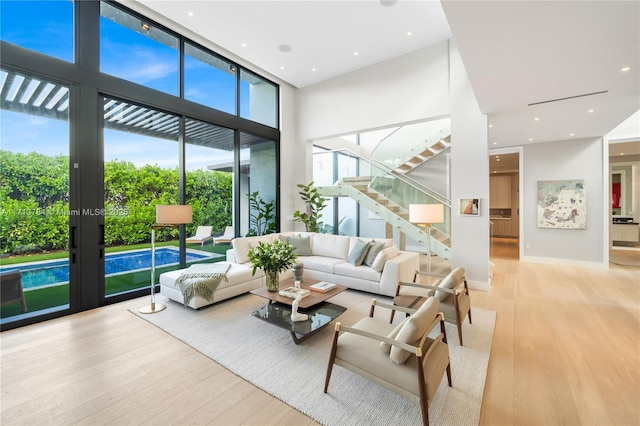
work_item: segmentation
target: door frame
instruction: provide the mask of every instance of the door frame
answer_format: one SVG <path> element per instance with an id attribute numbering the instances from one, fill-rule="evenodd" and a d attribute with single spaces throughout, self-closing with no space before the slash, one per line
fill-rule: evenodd
<path id="1" fill-rule="evenodd" d="M 523 204 L 523 186 L 524 164 L 524 151 L 523 146 L 512 146 L 514 147 L 496 148 L 489 148 L 489 156 L 493 155 L 510 154 L 517 153 L 519 161 L 518 166 L 518 217 L 519 221 L 518 226 L 518 243 L 519 261 L 524 255 L 524 229 L 523 224 L 526 216 L 526 212 L 520 208 Z"/>

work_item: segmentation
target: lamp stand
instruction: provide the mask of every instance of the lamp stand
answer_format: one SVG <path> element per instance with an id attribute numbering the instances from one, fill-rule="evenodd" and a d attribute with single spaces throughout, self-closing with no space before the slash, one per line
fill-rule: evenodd
<path id="1" fill-rule="evenodd" d="M 168 226 L 163 226 L 153 225 L 151 231 L 151 282 L 150 286 L 151 296 L 151 301 L 150 305 L 144 306 L 138 311 L 143 314 L 147 314 L 159 312 L 165 309 L 167 307 L 163 304 L 157 303 L 155 301 L 155 228 L 162 228 Z"/>
<path id="2" fill-rule="evenodd" d="M 431 236 L 431 228 L 432 224 L 426 224 L 427 234 L 427 241 L 428 245 L 427 246 L 428 250 L 427 257 L 428 255 L 427 264 L 427 271 L 430 275 L 431 271 L 431 265 L 430 267 L 431 261 L 431 252 L 430 248 Z"/>

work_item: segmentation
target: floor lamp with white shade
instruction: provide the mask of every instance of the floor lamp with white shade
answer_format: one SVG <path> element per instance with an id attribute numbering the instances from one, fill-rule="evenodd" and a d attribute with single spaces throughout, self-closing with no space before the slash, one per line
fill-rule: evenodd
<path id="1" fill-rule="evenodd" d="M 431 234 L 431 226 L 436 223 L 440 223 L 444 222 L 444 204 L 409 204 L 409 221 L 419 226 L 423 226 L 427 228 L 428 242 L 427 250 L 428 248 L 428 260 L 427 265 L 428 271 L 430 274 L 430 264 L 431 252 L 430 248 Z"/>
<path id="2" fill-rule="evenodd" d="M 151 293 L 151 304 L 140 308 L 140 313 L 146 314 L 159 312 L 166 308 L 165 305 L 155 302 L 155 230 L 162 228 L 172 228 L 182 224 L 187 224 L 192 222 L 192 206 L 188 205 L 156 205 L 156 224 L 152 225 L 151 234 L 151 281 L 150 285 Z"/>

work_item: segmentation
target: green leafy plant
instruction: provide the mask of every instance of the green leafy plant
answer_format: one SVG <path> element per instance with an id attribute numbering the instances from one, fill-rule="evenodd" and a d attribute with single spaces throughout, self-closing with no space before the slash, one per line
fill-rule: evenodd
<path id="1" fill-rule="evenodd" d="M 302 200 L 307 204 L 306 212 L 295 211 L 293 215 L 296 221 L 304 223 L 307 231 L 310 232 L 320 232 L 321 223 L 319 220 L 321 216 L 321 212 L 326 206 L 327 200 L 321 196 L 317 188 L 313 187 L 314 182 L 312 180 L 308 185 L 298 184 L 297 187 L 301 189 L 300 193 Z"/>
<path id="2" fill-rule="evenodd" d="M 247 236 L 259 236 L 276 232 L 275 211 L 274 202 L 265 202 L 259 195 L 259 191 L 256 191 L 247 195 L 249 201 L 250 211 L 250 229 Z"/>
<path id="3" fill-rule="evenodd" d="M 296 256 L 293 246 L 279 239 L 275 239 L 272 243 L 260 241 L 248 251 L 248 257 L 253 266 L 252 275 L 259 268 L 266 272 L 281 272 L 290 268 L 295 264 Z"/>

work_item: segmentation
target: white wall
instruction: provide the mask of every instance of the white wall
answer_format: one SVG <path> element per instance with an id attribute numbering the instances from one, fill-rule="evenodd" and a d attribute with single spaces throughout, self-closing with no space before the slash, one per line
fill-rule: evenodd
<path id="1" fill-rule="evenodd" d="M 440 44 L 427 48 L 310 86 L 300 89 L 298 94 L 299 122 L 300 137 L 308 140 L 358 132 L 449 114 L 448 93 L 448 60 L 447 43 Z"/>
<path id="2" fill-rule="evenodd" d="M 305 144 L 299 142 L 296 136 L 297 106 L 296 89 L 283 83 L 280 87 L 280 124 L 281 134 L 280 157 L 280 225 L 282 231 L 291 231 L 295 229 L 296 223 L 291 220 L 294 211 L 303 208 L 302 203 L 298 208 L 297 204 L 300 198 L 296 183 L 307 183 L 306 178 L 307 164 L 304 160 L 306 155 Z M 300 175 L 304 178 L 299 179 Z"/>
<path id="3" fill-rule="evenodd" d="M 312 140 L 388 127 L 392 125 L 418 121 L 434 117 L 441 117 L 449 114 L 448 93 L 448 43 L 445 42 L 387 61 L 304 88 L 297 90 L 297 115 L 295 143 L 291 146 L 298 160 L 297 164 L 282 163 L 283 167 L 293 166 L 299 171 L 304 157 L 306 169 L 292 175 L 292 181 L 295 191 L 295 207 L 292 211 L 305 207 L 297 194 L 296 183 L 308 183 L 312 178 Z M 374 237 L 384 237 L 384 227 L 374 226 L 367 230 L 382 229 L 381 235 L 370 235 Z M 293 224 L 292 229 L 303 230 L 302 224 Z M 285 182 L 282 178 L 282 194 L 284 200 Z M 283 209 L 283 219 L 288 214 Z M 288 148 L 283 144 L 283 152 Z M 286 228 L 283 220 L 282 229 Z"/>
<path id="4" fill-rule="evenodd" d="M 578 266 L 605 267 L 604 261 L 605 235 L 603 228 L 604 218 L 603 198 L 609 195 L 604 193 L 603 168 L 605 163 L 603 141 L 599 138 L 571 140 L 525 145 L 523 159 L 523 205 L 520 209 L 524 241 L 523 260 L 548 263 L 571 264 Z M 565 179 L 585 179 L 587 210 L 587 225 L 585 230 L 569 230 L 537 228 L 537 186 L 539 180 L 562 180 Z"/>
<path id="5" fill-rule="evenodd" d="M 486 115 L 482 114 L 479 108 L 465 69 L 455 43 L 451 40 L 450 68 L 451 124 L 451 194 L 452 212 L 451 216 L 452 230 L 451 239 L 452 267 L 461 266 L 465 268 L 467 280 L 475 288 L 487 288 L 489 284 L 489 171 L 488 148 L 488 121 Z M 459 198 L 479 198 L 479 216 L 460 216 L 457 208 Z"/>

